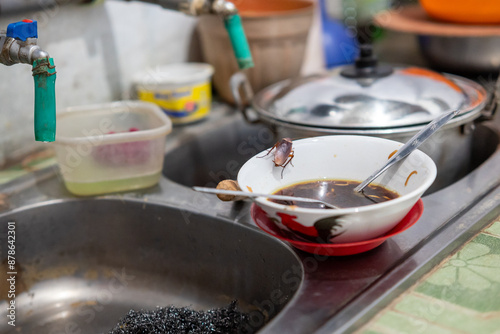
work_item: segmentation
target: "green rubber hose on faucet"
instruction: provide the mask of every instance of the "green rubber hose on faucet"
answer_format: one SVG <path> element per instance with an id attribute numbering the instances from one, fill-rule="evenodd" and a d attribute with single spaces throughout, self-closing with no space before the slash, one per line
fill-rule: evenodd
<path id="1" fill-rule="evenodd" d="M 56 73 L 53 59 L 47 57 L 45 58 L 41 58 L 34 61 L 32 70 L 35 84 L 34 89 L 35 96 L 34 103 L 34 124 L 35 140 L 45 142 L 55 142 L 56 126 L 55 83 L 56 77 Z"/>
<path id="2" fill-rule="evenodd" d="M 242 69 L 250 68 L 254 66 L 254 64 L 250 50 L 244 30 L 242 24 L 240 15 L 237 14 L 233 15 L 227 16 L 224 20 L 225 27 L 228 33 L 239 68 Z"/>

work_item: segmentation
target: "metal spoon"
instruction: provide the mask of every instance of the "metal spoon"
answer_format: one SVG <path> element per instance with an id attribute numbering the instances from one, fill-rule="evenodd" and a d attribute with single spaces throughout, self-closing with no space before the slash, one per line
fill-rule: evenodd
<path id="1" fill-rule="evenodd" d="M 329 208 L 334 209 L 340 209 L 339 207 L 323 201 L 315 199 L 299 197 L 278 195 L 267 194 L 257 193 L 252 193 L 240 191 L 226 190 L 210 188 L 200 187 L 193 187 L 193 190 L 201 192 L 216 194 L 220 194 L 240 196 L 251 197 L 263 197 L 267 198 L 272 199 L 287 201 L 291 201 L 313 203 L 319 203 L 324 205 Z"/>
<path id="2" fill-rule="evenodd" d="M 354 192 L 360 192 L 380 175 L 393 165 L 407 156 L 421 145 L 426 140 L 440 128 L 456 115 L 462 109 L 463 101 L 456 110 L 449 111 L 444 113 L 425 126 L 394 154 L 385 165 L 376 171 L 358 186 L 354 188 Z"/>

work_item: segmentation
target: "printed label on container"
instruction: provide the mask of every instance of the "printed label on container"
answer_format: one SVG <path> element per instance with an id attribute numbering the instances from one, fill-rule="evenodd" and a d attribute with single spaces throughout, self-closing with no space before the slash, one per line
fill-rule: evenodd
<path id="1" fill-rule="evenodd" d="M 211 98 L 211 86 L 209 82 L 196 85 L 180 87 L 175 89 L 153 90 L 144 89 L 139 87 L 137 93 L 140 100 L 154 103 L 161 107 L 166 114 L 170 117 L 173 123 L 187 123 L 202 119 L 207 116 L 210 110 Z"/>

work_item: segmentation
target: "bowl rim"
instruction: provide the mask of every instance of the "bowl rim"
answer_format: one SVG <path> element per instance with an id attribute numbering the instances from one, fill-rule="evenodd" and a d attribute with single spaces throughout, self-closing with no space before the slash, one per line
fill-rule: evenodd
<path id="1" fill-rule="evenodd" d="M 366 212 L 382 209 L 402 203 L 416 197 L 415 202 L 419 199 L 424 192 L 431 186 L 435 179 L 437 174 L 437 167 L 433 160 L 425 153 L 417 149 L 411 153 L 417 152 L 422 155 L 427 162 L 426 164 L 429 169 L 429 175 L 422 184 L 412 191 L 407 194 L 398 197 L 384 202 L 359 207 L 355 207 L 336 209 L 320 209 L 304 208 L 296 206 L 289 206 L 269 201 L 266 197 L 258 197 L 253 200 L 259 204 L 273 208 L 275 210 L 305 214 L 325 215 L 327 213 L 335 215 L 343 215 Z M 312 140 L 324 141 L 337 140 L 347 140 L 353 137 L 357 139 L 363 137 L 363 139 L 378 141 L 390 142 L 401 145 L 404 144 L 394 140 L 383 138 L 369 136 L 351 135 L 330 135 L 328 136 L 310 137 L 292 141 L 296 143 L 310 142 Z M 267 151 L 262 151 L 248 160 L 240 169 L 237 176 L 238 182 L 240 179 L 240 174 L 244 167 L 249 168 L 247 164 L 255 157 Z M 242 191 L 251 193 L 249 190 L 242 187 Z"/>

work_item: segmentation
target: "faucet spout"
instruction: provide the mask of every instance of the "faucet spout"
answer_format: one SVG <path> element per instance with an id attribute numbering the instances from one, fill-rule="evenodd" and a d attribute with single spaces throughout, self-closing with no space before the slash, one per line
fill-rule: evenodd
<path id="1" fill-rule="evenodd" d="M 32 71 L 35 85 L 34 89 L 35 97 L 34 116 L 34 126 L 35 140 L 46 142 L 55 142 L 56 122 L 55 95 L 55 83 L 56 73 L 53 59 L 49 57 L 49 54 L 37 45 L 37 21 L 24 20 L 9 25 L 6 32 L 0 32 L 0 63 L 9 66 L 16 64 L 30 64 L 33 66 Z"/>
<path id="2" fill-rule="evenodd" d="M 55 141 L 56 127 L 56 115 L 55 92 L 55 85 L 56 73 L 53 59 L 48 57 L 48 55 L 43 58 L 41 53 L 41 58 L 34 59 L 32 71 L 34 79 L 34 91 L 35 95 L 34 104 L 34 125 L 35 141 L 50 142 Z"/>
<path id="3" fill-rule="evenodd" d="M 240 69 L 252 68 L 254 65 L 251 53 L 239 13 L 236 6 L 232 3 L 226 0 L 214 0 L 211 7 L 211 11 L 223 18 L 225 27 L 228 33 L 237 62 Z"/>
<path id="4" fill-rule="evenodd" d="M 214 0 L 211 7 L 213 13 L 223 17 L 226 17 L 239 14 L 238 13 L 238 11 L 236 7 L 233 3 L 226 0 Z"/>

